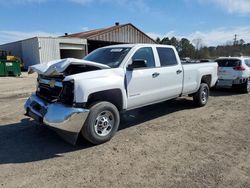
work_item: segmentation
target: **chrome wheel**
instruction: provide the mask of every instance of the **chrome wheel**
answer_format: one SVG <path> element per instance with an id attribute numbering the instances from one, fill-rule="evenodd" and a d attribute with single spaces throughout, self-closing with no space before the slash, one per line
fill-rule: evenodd
<path id="1" fill-rule="evenodd" d="M 202 103 L 206 103 L 208 98 L 208 92 L 207 88 L 204 88 L 201 93 L 201 99 Z"/>
<path id="2" fill-rule="evenodd" d="M 195 93 L 194 94 L 193 96 L 194 104 L 199 107 L 202 107 L 206 105 L 208 101 L 209 95 L 209 88 L 207 84 L 205 83 L 201 83 L 199 90 Z"/>
<path id="3" fill-rule="evenodd" d="M 102 136 L 103 137 L 108 135 L 111 131 L 113 127 L 115 122 L 114 115 L 109 111 L 104 111 L 102 112 L 97 116 L 94 127 L 95 131 L 95 132 L 98 136 Z"/>

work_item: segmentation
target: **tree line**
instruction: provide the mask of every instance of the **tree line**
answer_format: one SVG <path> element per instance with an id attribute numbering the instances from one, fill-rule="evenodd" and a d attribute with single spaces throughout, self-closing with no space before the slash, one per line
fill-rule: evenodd
<path id="1" fill-rule="evenodd" d="M 180 40 L 175 37 L 170 38 L 166 37 L 162 38 L 163 39 L 157 38 L 156 41 L 159 44 L 171 45 L 175 46 L 181 58 L 185 58 L 188 57 L 192 59 L 215 59 L 219 57 L 226 56 L 250 56 L 250 43 L 246 43 L 243 39 L 232 41 L 234 42 L 226 42 L 228 43 L 224 45 L 212 46 L 208 47 L 203 45 L 203 43 L 201 39 L 194 39 L 192 42 L 185 38 L 180 39 Z"/>

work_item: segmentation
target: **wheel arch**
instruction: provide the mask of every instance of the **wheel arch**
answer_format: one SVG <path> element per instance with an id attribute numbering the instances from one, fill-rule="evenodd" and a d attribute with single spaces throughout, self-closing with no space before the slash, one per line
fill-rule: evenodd
<path id="1" fill-rule="evenodd" d="M 106 101 L 111 103 L 115 105 L 119 111 L 122 111 L 124 108 L 123 95 L 121 90 L 119 89 L 110 89 L 108 90 L 100 91 L 92 93 L 88 96 L 88 99 L 86 105 L 87 108 L 91 106 L 93 104 L 98 101 Z"/>
<path id="2" fill-rule="evenodd" d="M 209 89 L 211 87 L 212 77 L 212 75 L 210 74 L 206 75 L 204 75 L 201 77 L 201 81 L 200 84 L 205 83 L 209 86 Z"/>

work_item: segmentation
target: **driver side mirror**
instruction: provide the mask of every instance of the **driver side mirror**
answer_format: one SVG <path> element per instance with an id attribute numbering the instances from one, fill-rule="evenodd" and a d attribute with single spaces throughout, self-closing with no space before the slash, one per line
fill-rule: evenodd
<path id="1" fill-rule="evenodd" d="M 143 68 L 147 67 L 147 60 L 139 59 L 134 59 L 131 65 L 130 63 L 127 67 L 127 71 L 128 70 L 132 71 L 134 69 Z"/>

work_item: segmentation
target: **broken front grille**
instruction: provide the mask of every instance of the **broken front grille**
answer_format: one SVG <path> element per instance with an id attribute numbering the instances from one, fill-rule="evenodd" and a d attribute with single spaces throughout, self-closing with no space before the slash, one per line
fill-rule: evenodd
<path id="1" fill-rule="evenodd" d="M 74 95 L 74 81 L 68 81 L 62 82 L 63 79 L 64 78 L 39 76 L 38 81 L 38 85 L 36 93 L 37 95 L 38 96 L 44 100 L 51 103 L 52 102 L 59 101 L 65 104 L 69 105 L 73 105 Z"/>
<path id="2" fill-rule="evenodd" d="M 39 83 L 37 91 L 37 95 L 43 99 L 49 102 L 52 102 L 59 99 L 60 94 L 62 89 L 62 87 L 56 87 L 52 88 L 48 85 Z"/>
<path id="3" fill-rule="evenodd" d="M 59 99 L 60 97 L 61 92 L 63 87 L 62 84 L 62 80 L 61 80 L 57 78 L 49 77 L 39 76 L 38 81 L 38 85 L 36 93 L 37 95 L 38 96 L 48 102 L 53 102 Z"/>

